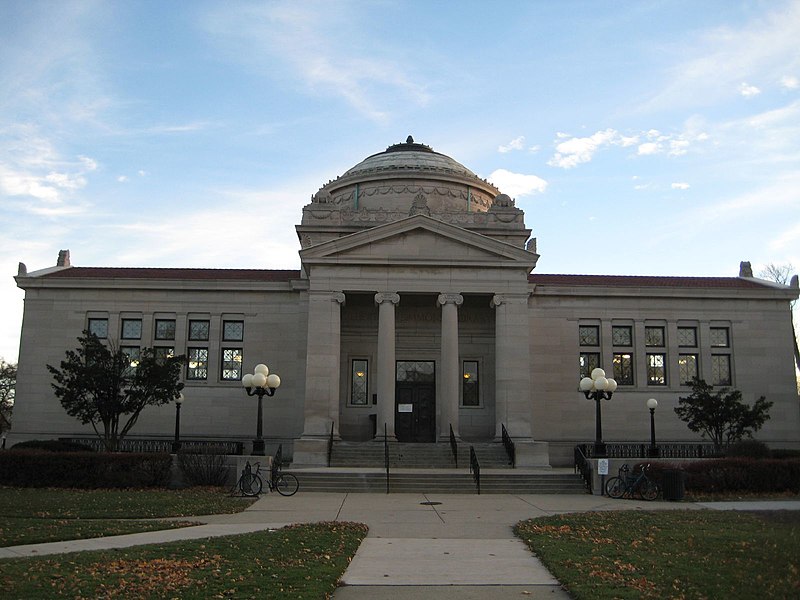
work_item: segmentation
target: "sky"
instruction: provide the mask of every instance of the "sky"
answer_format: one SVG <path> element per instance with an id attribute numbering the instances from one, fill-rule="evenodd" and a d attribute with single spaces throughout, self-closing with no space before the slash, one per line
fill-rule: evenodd
<path id="1" fill-rule="evenodd" d="M 54 266 L 60 249 L 69 249 L 74 266 L 299 269 L 297 225 L 303 207 L 320 187 L 366 157 L 411 136 L 493 182 L 523 209 L 541 255 L 535 272 L 633 275 L 738 276 L 739 261 L 750 260 L 757 275 L 766 264 L 800 264 L 800 1 L 483 1 L 375 0 L 219 2 L 0 0 L 0 358 L 17 360 L 24 294 L 13 282 L 20 261 L 31 271 Z"/>

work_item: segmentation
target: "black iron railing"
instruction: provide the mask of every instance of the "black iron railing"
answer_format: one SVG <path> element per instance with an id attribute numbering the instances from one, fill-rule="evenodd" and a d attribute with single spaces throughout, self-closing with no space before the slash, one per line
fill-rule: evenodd
<path id="1" fill-rule="evenodd" d="M 330 467 L 331 465 L 331 460 L 333 451 L 334 439 L 334 427 L 335 423 L 333 420 L 331 424 L 331 429 L 330 436 L 328 441 L 327 458 L 327 466 Z"/>
<path id="2" fill-rule="evenodd" d="M 474 446 L 470 446 L 470 471 L 476 484 L 478 494 L 482 493 L 481 492 L 480 483 L 480 467 L 478 459 L 474 449 Z"/>
<path id="3" fill-rule="evenodd" d="M 273 472 L 277 473 L 281 471 L 283 466 L 282 445 L 280 443 L 273 459 Z"/>
<path id="4" fill-rule="evenodd" d="M 574 464 L 575 472 L 580 474 L 588 493 L 593 494 L 593 478 L 592 469 L 587 457 L 584 452 L 584 447 L 591 445 L 586 444 L 575 446 L 574 453 Z"/>
<path id="5" fill-rule="evenodd" d="M 455 468 L 458 469 L 458 447 L 457 443 L 452 426 L 452 425 L 449 426 L 450 446 L 451 452 L 453 456 L 455 463 Z"/>
<path id="6" fill-rule="evenodd" d="M 386 493 L 389 494 L 390 493 L 389 484 L 389 469 L 390 465 L 389 454 L 389 448 L 387 430 L 387 425 L 388 424 L 384 423 L 384 456 L 386 479 Z"/>
<path id="7" fill-rule="evenodd" d="M 507 430 L 505 426 L 501 423 L 502 442 L 503 444 L 509 459 L 509 465 L 515 468 L 516 457 L 515 454 L 515 446 L 513 441 L 509 435 Z"/>
<path id="8" fill-rule="evenodd" d="M 724 456 L 725 450 L 710 443 L 667 442 L 658 444 L 659 458 L 674 459 L 685 459 L 718 458 Z M 605 458 L 618 458 L 622 459 L 651 458 L 649 443 L 606 443 L 606 449 Z M 576 446 L 581 449 L 585 458 L 597 458 L 594 454 L 594 445 L 589 443 Z"/>
<path id="9" fill-rule="evenodd" d="M 239 455 L 244 454 L 244 443 L 231 441 L 195 440 L 181 439 L 181 451 L 187 453 L 208 451 L 212 449 L 222 454 Z M 119 452 L 146 453 L 164 452 L 171 453 L 173 440 L 151 439 L 123 439 L 119 444 Z M 105 451 L 105 446 L 100 438 L 87 438 L 65 437 L 58 440 L 79 443 L 90 447 L 96 451 Z"/>

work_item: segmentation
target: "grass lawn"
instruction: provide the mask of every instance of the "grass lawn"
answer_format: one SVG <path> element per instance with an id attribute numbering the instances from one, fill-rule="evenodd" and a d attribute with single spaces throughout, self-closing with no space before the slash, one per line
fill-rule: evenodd
<path id="1" fill-rule="evenodd" d="M 15 488 L 2 487 L 0 493 L 0 546 L 6 546 L 116 535 L 187 526 L 190 522 L 143 521 L 145 519 L 239 512 L 251 504 L 254 499 L 232 498 L 222 488 L 190 488 L 182 490 L 82 490 Z"/>
<path id="2" fill-rule="evenodd" d="M 0 561 L 0 598 L 89 598 L 144 599 L 174 598 L 189 599 L 225 598 L 290 598 L 322 599 L 331 594 L 367 532 L 366 526 L 352 523 L 318 523 L 288 527 L 280 530 L 132 548 L 114 551 L 86 552 L 37 558 L 8 559 Z"/>
<path id="3" fill-rule="evenodd" d="M 630 511 L 576 514 L 539 518 L 519 523 L 514 530 L 576 599 L 645 598 L 717 598 L 736 599 L 800 597 L 800 511 L 782 511 L 748 513 L 706 510 L 694 511 L 671 511 L 653 512 Z"/>

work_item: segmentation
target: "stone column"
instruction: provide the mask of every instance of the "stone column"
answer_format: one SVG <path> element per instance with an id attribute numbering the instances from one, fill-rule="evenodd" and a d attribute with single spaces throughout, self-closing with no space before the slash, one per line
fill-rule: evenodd
<path id="1" fill-rule="evenodd" d="M 496 310 L 495 347 L 495 417 L 497 438 L 501 437 L 501 424 L 505 424 L 514 440 L 532 440 L 531 418 L 530 361 L 529 332 L 530 328 L 527 303 L 529 293 L 495 294 L 490 305 Z"/>
<path id="2" fill-rule="evenodd" d="M 389 292 L 380 292 L 375 295 L 375 302 L 379 308 L 377 360 L 377 435 L 382 436 L 385 422 L 387 429 L 387 435 L 390 440 L 395 440 L 394 424 L 396 372 L 395 357 L 396 332 L 395 327 L 395 306 L 400 302 L 400 297 L 397 293 Z"/>
<path id="3" fill-rule="evenodd" d="M 454 435 L 459 436 L 459 393 L 460 379 L 459 356 L 458 308 L 463 302 L 463 295 L 451 293 L 443 293 L 438 296 L 437 302 L 441 307 L 441 349 L 440 370 L 441 416 L 439 426 L 440 438 L 449 439 L 449 428 L 452 424 Z"/>
<path id="4" fill-rule="evenodd" d="M 305 420 L 303 437 L 326 437 L 330 435 L 331 422 L 334 424 L 334 435 L 338 438 L 338 429 L 340 394 L 340 379 L 341 367 L 340 363 L 341 341 L 341 306 L 345 300 L 345 296 L 342 292 L 320 291 L 310 291 L 309 296 L 308 329 L 304 415 Z"/>

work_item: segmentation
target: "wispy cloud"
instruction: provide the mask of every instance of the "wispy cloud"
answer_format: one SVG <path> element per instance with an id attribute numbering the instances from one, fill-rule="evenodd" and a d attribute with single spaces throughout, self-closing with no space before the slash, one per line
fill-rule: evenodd
<path id="1" fill-rule="evenodd" d="M 739 86 L 739 91 L 740 95 L 746 98 L 751 98 L 761 94 L 761 90 L 757 87 L 746 82 L 742 82 Z"/>
<path id="2" fill-rule="evenodd" d="M 794 90 L 800 88 L 800 78 L 792 75 L 783 75 L 780 80 L 780 85 L 784 88 L 788 90 Z"/>
<path id="3" fill-rule="evenodd" d="M 781 232 L 774 239 L 770 241 L 769 246 L 771 250 L 776 251 L 784 250 L 792 246 L 797 246 L 800 242 L 800 221 L 799 221 Z"/>
<path id="4" fill-rule="evenodd" d="M 672 189 L 685 190 L 689 189 L 691 187 L 689 183 L 683 182 L 674 182 L 670 185 Z"/>
<path id="5" fill-rule="evenodd" d="M 511 140 L 508 144 L 504 145 L 500 145 L 498 148 L 498 152 L 502 153 L 506 153 L 510 152 L 514 150 L 520 150 L 524 149 L 525 138 L 524 136 L 520 136 Z"/>
<path id="6" fill-rule="evenodd" d="M 488 179 L 503 192 L 507 194 L 513 198 L 517 198 L 542 193 L 546 190 L 548 184 L 545 180 L 535 175 L 527 175 L 518 173 L 514 173 L 504 169 L 497 169 L 489 175 Z"/>

